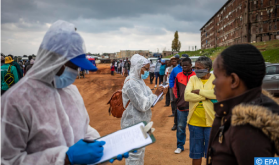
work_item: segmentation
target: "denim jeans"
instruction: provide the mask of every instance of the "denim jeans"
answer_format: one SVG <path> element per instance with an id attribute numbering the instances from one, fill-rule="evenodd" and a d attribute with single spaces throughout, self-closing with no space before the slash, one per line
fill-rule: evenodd
<path id="1" fill-rule="evenodd" d="M 177 130 L 176 134 L 177 138 L 177 148 L 183 149 L 182 150 L 183 152 L 184 148 L 186 137 L 186 131 L 187 119 L 189 111 L 179 111 L 177 108 Z"/>
<path id="2" fill-rule="evenodd" d="M 159 77 L 159 72 L 155 72 L 155 85 L 157 85 L 157 80 Z M 159 83 L 159 85 L 160 85 L 160 84 Z"/>
<path id="3" fill-rule="evenodd" d="M 202 127 L 194 126 L 189 124 L 190 140 L 190 152 L 189 157 L 193 159 L 199 159 L 203 157 L 207 158 L 206 157 L 207 151 L 209 139 L 211 128 L 212 127 Z"/>

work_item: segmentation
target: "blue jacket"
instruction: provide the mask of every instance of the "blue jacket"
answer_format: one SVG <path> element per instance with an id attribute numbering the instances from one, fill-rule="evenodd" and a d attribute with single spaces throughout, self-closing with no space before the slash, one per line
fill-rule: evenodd
<path id="1" fill-rule="evenodd" d="M 177 65 L 172 71 L 170 75 L 169 82 L 169 87 L 172 88 L 174 87 L 175 79 L 178 73 L 182 72 L 183 69 L 182 68 L 178 63 L 178 67 Z"/>

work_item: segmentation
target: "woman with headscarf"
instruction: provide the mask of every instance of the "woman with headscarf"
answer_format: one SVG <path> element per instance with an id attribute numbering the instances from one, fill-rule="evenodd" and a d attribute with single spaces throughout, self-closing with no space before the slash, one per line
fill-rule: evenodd
<path id="1" fill-rule="evenodd" d="M 202 161 L 202 157 L 206 157 L 208 144 L 211 128 L 214 118 L 215 113 L 213 107 L 213 102 L 215 101 L 216 97 L 214 93 L 214 86 L 212 83 L 215 77 L 210 71 L 212 67 L 212 62 L 210 58 L 204 56 L 200 56 L 195 63 L 195 70 L 196 76 L 193 76 L 190 78 L 185 91 L 184 99 L 189 102 L 189 113 L 187 119 L 187 123 L 189 124 L 190 140 L 190 153 L 189 155 L 192 160 L 192 165 L 201 165 Z"/>
<path id="2" fill-rule="evenodd" d="M 224 50 L 216 59 L 213 64 L 214 74 L 216 78 L 213 82 L 215 86 L 214 90 L 218 103 L 214 104 L 214 109 L 216 113 L 216 117 L 213 123 L 208 149 L 207 164 L 212 165 L 233 165 L 268 164 L 278 164 L 268 160 L 275 160 L 272 157 L 279 154 L 279 101 L 275 99 L 272 95 L 262 90 L 262 82 L 266 72 L 266 68 L 264 59 L 260 51 L 252 45 L 248 44 L 242 44 L 240 45 L 234 45 Z M 256 158 L 254 157 L 269 157 L 268 159 Z"/>
<path id="3" fill-rule="evenodd" d="M 131 59 L 131 69 L 130 74 L 125 80 L 124 85 L 122 91 L 123 104 L 126 109 L 123 113 L 121 121 L 121 127 L 122 129 L 133 125 L 143 121 L 150 122 L 152 114 L 151 107 L 154 102 L 163 91 L 165 95 L 167 91 L 163 87 L 159 87 L 156 91 L 154 95 L 150 88 L 145 84 L 144 79 L 148 78 L 149 74 L 150 64 L 148 60 L 144 57 L 138 54 L 134 54 Z M 144 165 L 144 156 L 145 148 L 137 150 L 137 153 L 130 153 L 130 157 L 126 161 L 127 165 Z M 162 97 L 159 99 L 161 100 L 164 98 Z"/>

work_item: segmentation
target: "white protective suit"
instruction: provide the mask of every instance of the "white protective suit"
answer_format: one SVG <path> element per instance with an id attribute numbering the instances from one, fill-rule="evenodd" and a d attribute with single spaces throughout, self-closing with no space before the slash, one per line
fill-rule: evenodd
<path id="1" fill-rule="evenodd" d="M 157 98 L 157 95 L 153 94 L 151 90 L 145 83 L 143 79 L 141 79 L 141 68 L 150 62 L 142 56 L 138 54 L 134 54 L 131 59 L 131 67 L 130 74 L 125 80 L 122 92 L 123 105 L 127 105 L 128 101 L 130 100 L 129 105 L 123 113 L 121 121 L 121 127 L 122 129 L 143 121 L 150 122 L 152 114 L 151 107 L 154 102 Z M 137 150 L 137 153 L 130 153 L 128 158 L 126 160 L 126 165 L 144 165 L 144 154 L 145 148 Z"/>
<path id="2" fill-rule="evenodd" d="M 1 99 L 1 154 L 1 164 L 8 165 L 64 165 L 64 161 L 66 153 L 69 147 L 73 145 L 80 139 L 94 139 L 100 136 L 96 130 L 89 126 L 89 117 L 82 98 L 76 86 L 72 85 L 62 89 L 57 89 L 53 87 L 52 82 L 57 72 L 66 62 L 75 57 L 85 53 L 83 40 L 79 34 L 75 32 L 75 25 L 62 21 L 56 21 L 50 28 L 44 37 L 37 54 L 36 62 L 24 78 L 23 78 L 3 95 Z"/>

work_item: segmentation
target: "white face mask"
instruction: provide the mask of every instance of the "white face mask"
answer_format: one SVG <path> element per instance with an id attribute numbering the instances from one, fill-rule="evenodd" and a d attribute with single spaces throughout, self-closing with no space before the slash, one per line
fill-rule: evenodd
<path id="1" fill-rule="evenodd" d="M 72 84 L 75 80 L 78 74 L 78 71 L 73 69 L 66 66 L 62 75 L 58 76 L 56 75 L 54 79 L 54 86 L 57 88 L 64 88 Z"/>

